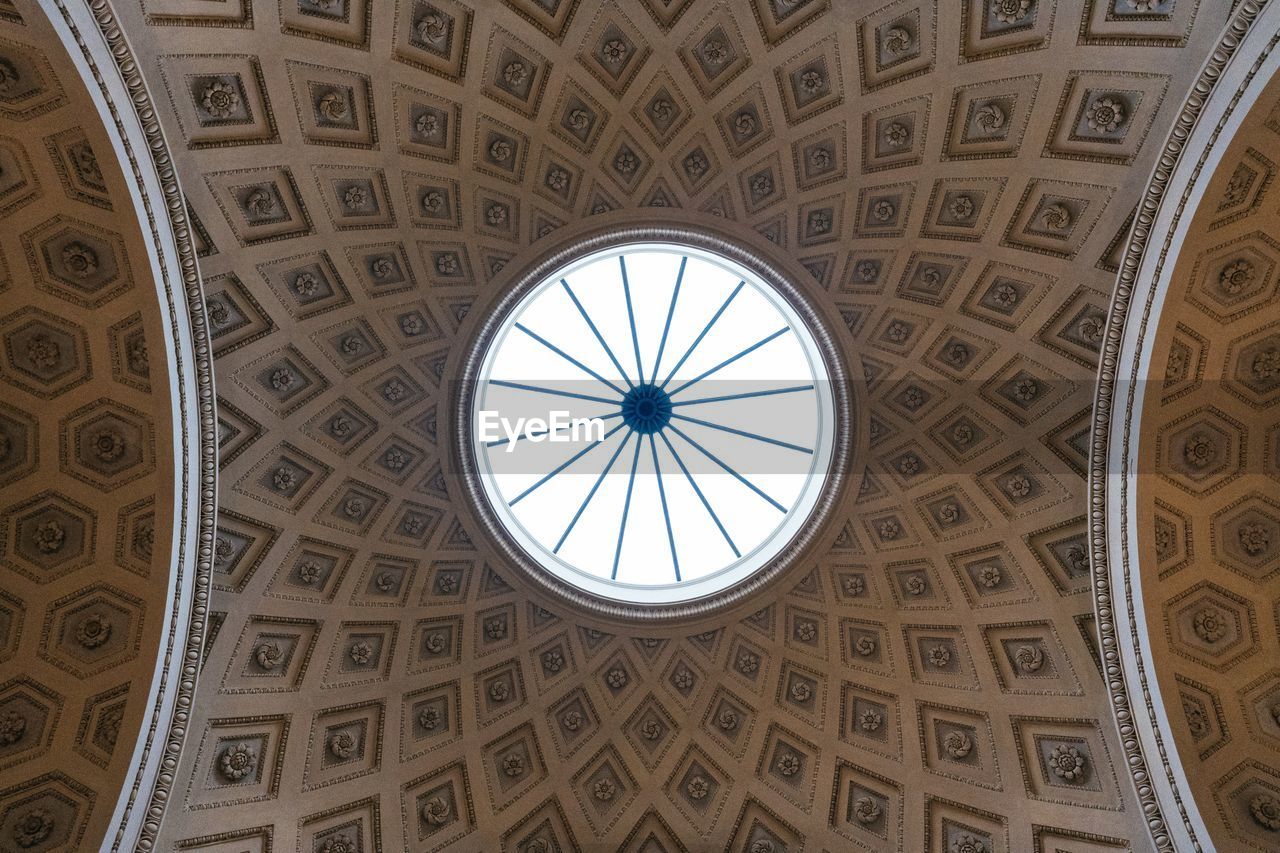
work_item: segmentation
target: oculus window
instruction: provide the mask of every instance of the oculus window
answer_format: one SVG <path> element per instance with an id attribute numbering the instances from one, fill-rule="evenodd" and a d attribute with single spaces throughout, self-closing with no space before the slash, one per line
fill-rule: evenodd
<path id="1" fill-rule="evenodd" d="M 705 598 L 740 584 L 777 560 L 809 520 L 828 481 L 835 442 L 834 404 L 828 372 L 814 333 L 781 292 L 749 268 L 707 249 L 669 243 L 643 243 L 610 248 L 575 259 L 534 285 L 506 316 L 482 354 L 471 410 L 472 451 L 483 494 L 499 524 L 534 563 L 579 590 L 613 601 L 644 605 L 674 604 Z"/>

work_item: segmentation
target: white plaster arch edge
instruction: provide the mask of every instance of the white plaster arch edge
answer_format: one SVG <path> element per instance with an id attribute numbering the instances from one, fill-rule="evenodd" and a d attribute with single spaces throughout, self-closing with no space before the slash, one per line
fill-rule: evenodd
<path id="1" fill-rule="evenodd" d="M 206 622 L 215 523 L 217 438 L 212 365 L 203 296 L 185 203 L 153 103 L 130 49 L 106 0 L 39 0 L 39 6 L 48 18 L 88 90 L 122 168 L 132 204 L 147 238 L 147 258 L 164 316 L 163 360 L 170 376 L 174 519 L 166 594 L 165 624 L 146 698 L 146 709 L 101 850 L 152 850 L 165 806 L 169 801 L 195 689 Z"/>
<path id="2" fill-rule="evenodd" d="M 1141 556 L 1132 522 L 1136 514 L 1136 475 L 1143 407 L 1142 386 L 1151 374 L 1155 333 L 1182 244 L 1206 189 L 1240 125 L 1280 67 L 1280 4 L 1262 0 L 1248 0 L 1236 10 L 1188 95 L 1141 202 L 1113 296 L 1095 396 L 1089 486 L 1095 608 L 1103 649 L 1105 676 L 1126 759 L 1156 849 L 1163 851 L 1216 851 L 1175 746 L 1165 698 L 1150 667 L 1152 648 L 1142 594 Z"/>

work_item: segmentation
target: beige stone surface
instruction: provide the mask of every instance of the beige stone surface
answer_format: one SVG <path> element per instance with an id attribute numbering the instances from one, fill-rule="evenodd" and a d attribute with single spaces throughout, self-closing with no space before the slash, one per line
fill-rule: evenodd
<path id="1" fill-rule="evenodd" d="M 1232 10 L 1210 0 L 631 0 L 603 4 L 570 0 L 129 0 L 113 10 L 150 95 L 190 210 L 215 364 L 220 451 L 210 613 L 198 682 L 156 846 L 164 850 L 830 851 L 855 849 L 974 853 L 1154 850 L 1102 667 L 1094 616 L 1086 482 L 1097 363 L 1127 234 L 1164 140 Z M 857 387 L 849 484 L 828 524 L 793 569 L 743 603 L 674 625 L 601 620 L 530 583 L 486 537 L 456 471 L 451 386 L 486 314 L 538 258 L 601 230 L 673 221 L 724 236 L 789 271 L 830 329 Z M 96 518 L 96 552 L 56 573 L 19 560 L 21 513 L 4 510 L 1 607 L 13 607 L 0 710 L 15 690 L 59 696 L 47 747 L 1 762 L 0 844 L 16 831 L 5 805 L 45 772 L 63 773 L 84 790 L 70 849 L 92 849 L 121 787 L 118 759 L 93 751 L 92 726 L 114 701 L 129 732 L 163 600 L 158 567 L 128 556 L 143 500 L 166 531 L 163 377 L 131 375 L 125 333 L 161 322 L 151 284 L 88 296 L 50 272 L 38 246 L 66 220 L 116 232 L 119 265 L 141 236 L 103 155 L 104 191 L 88 192 L 67 144 L 105 140 L 38 9 L 0 25 L 0 61 L 42 55 L 60 106 L 17 117 L 0 97 L 2 428 L 39 434 L 39 460 L 0 455 L 0 507 L 55 491 Z M 1268 107 L 1255 112 L 1210 189 L 1173 312 L 1160 322 L 1158 347 L 1187 369 L 1154 389 L 1147 414 L 1152 470 L 1139 521 L 1153 558 L 1148 632 L 1168 639 L 1156 675 L 1187 712 L 1176 746 L 1215 838 L 1275 850 L 1276 834 L 1246 812 L 1277 785 L 1275 553 L 1278 541 L 1274 371 L 1208 400 L 1217 378 L 1275 360 L 1274 132 Z M 84 678 L 41 657 L 51 618 L 109 587 L 120 612 L 109 641 L 133 644 Z M 80 464 L 54 426 L 94 418 L 98 399 L 155 428 L 138 479 Z M 82 329 L 83 375 L 53 387 L 13 363 L 26 316 Z M 1244 469 L 1180 474 L 1196 431 L 1214 431 Z M 36 195 L 5 189 L 13 167 L 38 177 Z M 1241 280 L 1228 299 L 1211 286 Z M 84 262 L 58 243 L 62 264 Z"/>

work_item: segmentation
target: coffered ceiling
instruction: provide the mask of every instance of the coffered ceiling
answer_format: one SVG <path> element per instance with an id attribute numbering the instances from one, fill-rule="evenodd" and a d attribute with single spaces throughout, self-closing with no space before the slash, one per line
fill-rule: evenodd
<path id="1" fill-rule="evenodd" d="M 1280 518 L 1275 510 L 1277 337 L 1271 238 L 1276 207 L 1269 195 L 1275 166 L 1267 155 L 1277 128 L 1274 39 L 1265 26 L 1249 32 L 1234 26 L 1228 36 L 1239 60 L 1214 72 L 1220 82 L 1184 111 L 1148 190 L 1117 285 L 1099 390 L 1093 465 L 1111 474 L 1092 478 L 1097 605 L 1108 653 L 1109 688 L 1116 696 L 1117 718 L 1150 762 L 1156 787 L 1180 793 L 1165 826 L 1182 848 L 1213 841 L 1221 849 L 1274 850 L 1280 807 L 1275 774 L 1280 690 L 1275 669 L 1277 632 L 1274 577 L 1280 566 Z"/>
<path id="2" fill-rule="evenodd" d="M 1086 486 L 1097 370 L 1110 301 L 1139 202 L 1189 90 L 1232 14 L 1251 22 L 1258 5 L 1175 0 L 623 1 L 132 0 L 64 16 L 124 35 L 111 44 L 142 81 L 180 182 L 203 287 L 217 392 L 218 484 L 207 630 L 181 748 L 160 778 L 166 802 L 154 842 L 164 850 L 814 851 L 856 849 L 986 853 L 1150 850 L 1159 815 L 1130 742 L 1121 739 L 1096 628 Z M 456 378 L 481 321 L 523 272 L 549 253 L 613 228 L 674 222 L 738 243 L 789 273 L 829 328 L 855 382 L 850 466 L 831 519 L 790 572 L 736 604 L 676 623 L 604 621 L 523 577 L 487 538 L 457 471 L 451 411 Z M 25 69 L 42 68 L 62 100 L 0 138 L 0 160 L 40 178 L 38 199 L 4 204 L 4 436 L 71 434 L 97 400 L 123 423 L 173 421 L 151 378 L 132 372 L 130 332 L 160 323 L 160 302 L 105 287 L 91 299 L 47 267 L 84 261 L 35 249 L 71 221 L 126 265 L 135 231 L 110 188 L 86 187 L 71 143 L 111 150 L 74 101 L 80 85 L 38 10 L 24 5 L 0 33 L 0 110 Z M 1266 560 L 1208 532 L 1279 523 L 1263 470 L 1204 499 L 1173 481 L 1142 496 L 1158 561 L 1173 523 L 1179 568 L 1148 589 L 1153 613 L 1171 613 L 1160 676 L 1210 728 L 1178 734 L 1178 753 L 1209 763 L 1191 796 L 1209 810 L 1252 745 L 1241 728 L 1280 738 L 1271 718 L 1241 716 L 1237 699 L 1275 704 L 1275 618 Z M 13 438 L 0 466 L 3 502 L 96 518 L 98 555 L 90 571 L 40 572 L 13 556 L 27 541 L 9 512 L 2 555 L 14 648 L 45 649 L 60 611 L 91 595 L 122 612 L 110 636 L 154 643 L 166 591 L 128 548 L 144 516 L 165 531 L 166 429 L 153 429 L 137 479 L 67 455 Z M 1269 128 L 1261 113 L 1224 171 L 1186 273 L 1187 307 L 1157 345 L 1201 364 L 1270 356 L 1260 279 L 1272 284 Z M 117 768 L 86 739 L 107 705 L 140 701 L 124 651 L 106 675 L 55 688 L 32 670 L 0 691 L 0 738 L 9 694 L 42 706 L 72 768 L 37 750 L 14 760 L 60 772 L 87 800 L 67 823 L 88 834 L 122 779 L 78 766 Z M 38 320 L 87 365 L 75 392 L 13 362 Z M 1248 384 L 1211 414 L 1228 427 L 1274 403 L 1271 386 Z M 1214 829 L 1273 850 L 1277 831 L 1226 805 Z M 1193 637 L 1211 604 L 1234 636 L 1231 668 Z M 1153 433 L 1182 427 L 1190 397 L 1147 410 Z M 1239 275 L 1245 295 L 1196 297 L 1198 281 Z M 19 810 L 0 800 L 0 830 L 20 844 Z M 1274 464 L 1258 431 L 1247 453 Z"/>
<path id="3" fill-rule="evenodd" d="M 151 243 L 154 220 L 136 208 L 131 173 L 116 158 L 113 142 L 79 73 L 42 14 L 0 7 L 0 393 L 0 755 L 0 837 L 7 848 L 86 850 L 113 834 L 118 792 L 138 783 L 140 732 L 156 728 L 157 670 L 178 665 L 173 654 L 181 571 L 173 568 L 184 534 L 182 451 L 175 437 L 198 435 L 198 425 L 185 425 L 169 304 L 161 296 Z"/>
<path id="4" fill-rule="evenodd" d="M 1153 364 L 1165 366 L 1145 384 L 1138 525 L 1150 562 L 1143 566 L 1148 627 L 1182 759 L 1212 826 L 1244 849 L 1273 850 L 1280 821 L 1280 683 L 1275 577 L 1280 568 L 1280 524 L 1275 485 L 1280 433 L 1274 409 L 1280 380 L 1273 245 L 1278 210 L 1269 192 L 1276 165 L 1269 157 L 1278 128 L 1274 90 L 1249 115 L 1213 178 L 1180 251 L 1173 289 L 1161 314 Z"/>

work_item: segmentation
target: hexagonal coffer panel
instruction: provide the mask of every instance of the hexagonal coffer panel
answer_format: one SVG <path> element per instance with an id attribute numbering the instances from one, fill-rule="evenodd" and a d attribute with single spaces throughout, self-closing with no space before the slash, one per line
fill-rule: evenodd
<path id="1" fill-rule="evenodd" d="M 119 665 L 135 657 L 142 626 L 144 603 L 139 599 L 105 584 L 98 584 L 54 602 L 46 618 L 44 636 L 40 655 L 52 663 L 80 678 L 85 678 Z"/>
<path id="2" fill-rule="evenodd" d="M 96 515 L 92 510 L 52 491 L 40 494 L 28 501 L 7 507 L 0 514 L 5 520 L 5 536 L 1 544 L 3 564 L 39 582 L 51 580 L 88 565 L 93 557 L 96 532 Z"/>
<path id="3" fill-rule="evenodd" d="M 62 467 L 64 472 L 104 490 L 113 490 L 154 470 L 155 456 L 152 426 L 148 418 L 137 410 L 103 399 L 77 410 L 61 422 L 60 429 L 63 446 Z"/>

